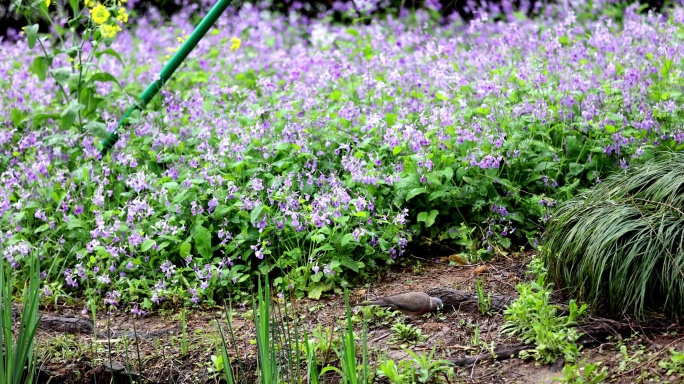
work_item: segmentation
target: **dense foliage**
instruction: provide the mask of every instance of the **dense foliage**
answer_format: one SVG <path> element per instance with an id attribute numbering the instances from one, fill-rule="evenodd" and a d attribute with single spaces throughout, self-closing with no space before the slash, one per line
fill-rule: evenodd
<path id="1" fill-rule="evenodd" d="M 54 17 L 53 36 L 39 36 L 37 26 L 28 26 L 17 41 L 2 41 L 0 130 L 0 205 L 3 254 L 18 271 L 27 271 L 27 258 L 34 251 L 41 255 L 46 297 L 61 301 L 80 291 L 109 305 L 129 304 L 135 314 L 168 300 L 210 301 L 251 285 L 254 272 L 285 273 L 275 282 L 315 298 L 354 276 L 365 276 L 401 257 L 409 241 L 460 244 L 472 260 L 490 257 L 497 251 L 534 242 L 555 203 L 599 182 L 606 173 L 652 157 L 659 148 L 678 148 L 683 144 L 681 74 L 684 8 L 676 8 L 671 14 L 640 16 L 633 5 L 617 21 L 596 15 L 612 13 L 610 4 L 583 4 L 569 11 L 552 6 L 541 20 L 528 20 L 510 12 L 506 22 L 475 21 L 466 27 L 457 23 L 441 26 L 429 12 L 420 11 L 352 27 L 282 16 L 249 6 L 223 16 L 161 93 L 122 135 L 112 152 L 102 159 L 98 149 L 101 140 L 193 28 L 181 12 L 166 26 L 153 14 L 129 21 L 125 1 L 69 3 L 77 12 L 64 13 L 48 0 L 22 10 Z"/>

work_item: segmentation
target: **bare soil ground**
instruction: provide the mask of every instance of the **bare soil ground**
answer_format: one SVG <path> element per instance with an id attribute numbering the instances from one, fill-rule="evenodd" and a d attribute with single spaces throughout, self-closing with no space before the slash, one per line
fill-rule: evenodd
<path id="1" fill-rule="evenodd" d="M 212 355 L 216 355 L 220 339 L 215 319 L 226 329 L 225 314 L 221 308 L 189 310 L 187 317 L 188 353 L 181 354 L 181 329 L 180 313 L 154 315 L 134 319 L 128 315 L 114 314 L 110 316 L 100 315 L 96 325 L 97 336 L 72 332 L 38 331 L 41 363 L 40 381 L 55 383 L 81 383 L 130 382 L 131 377 L 136 383 L 210 383 L 219 381 L 213 372 Z M 390 271 L 379 283 L 350 290 L 350 303 L 356 303 L 368 299 L 409 290 L 426 291 L 439 287 L 476 292 L 476 277 L 485 277 L 487 293 L 516 296 L 515 285 L 525 278 L 525 266 L 529 259 L 528 255 L 474 266 L 449 266 L 447 260 L 423 261 L 411 267 Z M 590 347 L 583 350 L 582 357 L 587 362 L 600 362 L 609 369 L 608 382 L 621 383 L 645 382 L 684 383 L 684 376 L 666 375 L 666 370 L 658 366 L 658 362 L 670 357 L 669 348 L 683 350 L 684 338 L 675 332 L 662 332 L 658 334 L 645 334 L 634 328 L 634 336 L 599 340 Z M 419 344 L 408 346 L 416 353 L 428 353 L 435 347 L 434 357 L 452 360 L 488 352 L 489 348 L 517 342 L 500 335 L 499 330 L 504 321 L 502 313 L 487 315 L 452 308 L 441 313 L 427 315 L 412 321 L 428 338 Z M 515 358 L 502 361 L 490 361 L 457 369 L 457 376 L 450 382 L 467 383 L 550 383 L 561 374 L 552 372 L 549 366 Z M 303 326 L 315 337 L 320 330 L 343 327 L 345 316 L 344 297 L 335 296 L 316 301 L 305 299 L 295 301 L 293 308 Z M 234 361 L 250 376 L 246 382 L 255 382 L 253 375 L 256 369 L 256 336 L 250 308 L 234 308 L 232 325 L 238 353 Z M 409 358 L 402 346 L 391 343 L 391 325 L 405 319 L 399 315 L 369 323 L 368 345 L 372 360 L 383 354 L 396 361 Z M 51 315 L 87 317 L 80 314 L 80 308 L 58 308 Z M 339 379 L 329 374 L 323 381 L 333 383 Z M 335 364 L 335 354 L 330 352 L 327 360 Z M 128 371 L 125 366 L 127 361 L 132 365 Z M 361 333 L 361 321 L 356 326 Z M 358 307 L 353 310 L 360 315 Z"/>

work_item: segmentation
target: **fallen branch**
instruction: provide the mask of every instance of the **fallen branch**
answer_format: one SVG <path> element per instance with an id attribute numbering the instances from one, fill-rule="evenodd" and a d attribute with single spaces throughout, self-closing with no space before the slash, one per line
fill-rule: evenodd
<path id="1" fill-rule="evenodd" d="M 664 332 L 683 331 L 684 327 L 676 326 L 661 318 L 653 318 L 641 323 L 636 323 L 627 318 L 622 321 L 593 316 L 586 316 L 584 321 L 575 326 L 583 335 L 578 339 L 577 344 L 585 347 L 602 343 L 611 335 L 619 338 L 628 337 L 638 332 L 645 334 L 659 334 Z M 439 297 L 444 305 L 443 311 L 457 311 L 479 314 L 477 293 L 455 290 L 444 286 L 426 291 L 430 296 Z M 534 349 L 534 344 L 515 343 L 506 345 L 496 349 L 493 356 L 489 353 L 471 356 L 452 361 L 456 366 L 466 366 L 482 362 L 497 360 L 505 360 L 519 355 L 522 351 Z M 516 297 L 501 295 L 491 295 L 491 308 L 496 311 L 502 312 Z M 559 308 L 559 315 L 567 311 L 567 305 L 555 303 Z"/>
<path id="2" fill-rule="evenodd" d="M 43 312 L 39 312 L 40 322 L 39 320 L 38 329 L 72 334 L 76 333 L 87 334 L 93 334 L 94 326 L 92 320 L 86 318 L 66 316 L 58 316 Z M 21 315 L 21 307 L 13 307 L 12 313 L 14 319 L 18 319 Z"/>
<path id="3" fill-rule="evenodd" d="M 523 344 L 525 343 L 518 343 L 516 344 L 511 344 L 498 348 L 494 350 L 494 359 L 491 353 L 482 354 L 474 356 L 470 356 L 463 358 L 451 361 L 455 366 L 467 366 L 475 364 L 479 362 L 495 360 L 505 360 L 517 356 L 520 352 L 534 348 L 534 346 Z"/>
<path id="4" fill-rule="evenodd" d="M 45 331 L 49 331 L 72 334 L 84 334 L 93 335 L 95 328 L 93 321 L 88 318 L 69 316 L 59 316 L 44 312 L 39 312 L 40 320 L 38 324 L 38 329 Z M 97 332 L 96 336 L 103 339 L 124 337 L 149 339 L 162 337 L 174 332 L 181 330 L 181 326 L 177 325 L 167 329 L 139 332 L 134 332 L 130 330 L 108 330 L 105 332 Z M 21 307 L 14 307 L 12 311 L 14 320 L 17 320 L 21 315 Z"/>

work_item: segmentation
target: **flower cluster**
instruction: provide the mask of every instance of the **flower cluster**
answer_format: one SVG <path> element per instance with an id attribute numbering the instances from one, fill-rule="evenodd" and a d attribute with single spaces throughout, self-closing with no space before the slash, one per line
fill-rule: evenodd
<path id="1" fill-rule="evenodd" d="M 84 0 L 84 4 L 89 10 L 90 16 L 92 21 L 101 34 L 106 38 L 114 38 L 118 32 L 122 31 L 121 25 L 128 23 L 129 15 L 124 5 L 127 0 L 104 0 L 104 3 L 96 2 L 96 0 Z"/>
<path id="2" fill-rule="evenodd" d="M 1 117 L 0 148 L 0 247 L 11 266 L 22 270 L 33 248 L 45 255 L 46 289 L 51 295 L 86 294 L 138 314 L 181 298 L 197 304 L 240 291 L 255 274 L 283 270 L 282 285 L 312 297 L 401 257 L 409 243 L 420 238 L 492 251 L 533 242 L 557 202 L 599 182 L 604 175 L 657 155 L 660 150 L 679 149 L 684 139 L 680 65 L 684 57 L 684 8 L 677 7 L 668 18 L 641 14 L 628 7 L 619 26 L 606 17 L 575 17 L 583 9 L 551 7 L 548 20 L 518 20 L 512 13 L 499 22 L 477 19 L 466 28 L 438 24 L 423 11 L 352 27 L 272 14 L 256 5 L 219 20 L 216 29 L 201 41 L 172 80 L 125 131 L 107 156 L 101 157 L 97 143 L 111 131 L 131 101 L 128 96 L 157 78 L 170 48 L 184 41 L 193 27 L 188 9 L 167 26 L 154 22 L 158 15 L 151 13 L 132 29 L 120 30 L 127 17 L 121 2 L 85 1 L 92 21 L 102 36 L 116 36 L 106 54 L 99 55 L 98 69 L 107 74 L 96 77 L 77 101 L 65 90 L 72 78 L 68 71 L 40 80 L 41 61 L 27 55 L 28 37 L 0 43 L 6 59 L 0 62 Z M 69 64 L 69 55 L 56 55 L 50 65 L 57 69 Z M 95 55 L 99 48 L 85 43 L 83 52 Z"/>

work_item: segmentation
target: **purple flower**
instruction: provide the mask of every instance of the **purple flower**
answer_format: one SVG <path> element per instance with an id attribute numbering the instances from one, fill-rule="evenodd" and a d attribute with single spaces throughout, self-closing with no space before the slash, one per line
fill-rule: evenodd
<path id="1" fill-rule="evenodd" d="M 135 304 L 134 304 L 130 311 L 134 316 L 138 316 L 139 317 L 147 315 L 147 311 L 140 309 L 137 303 Z"/>
<path id="2" fill-rule="evenodd" d="M 255 255 L 258 259 L 262 260 L 264 257 L 264 255 L 260 244 L 256 244 L 258 245 L 254 245 L 250 246 L 251 249 L 255 251 Z"/>

